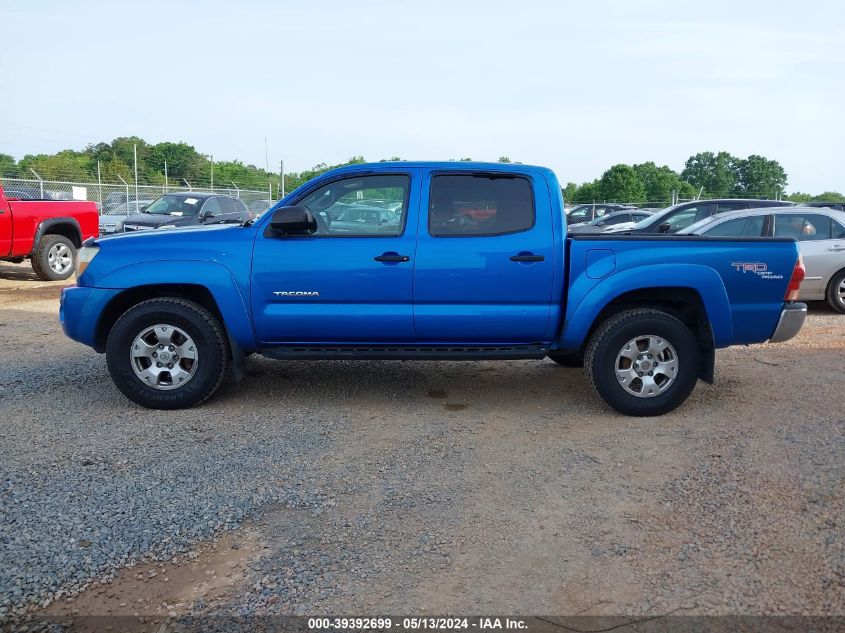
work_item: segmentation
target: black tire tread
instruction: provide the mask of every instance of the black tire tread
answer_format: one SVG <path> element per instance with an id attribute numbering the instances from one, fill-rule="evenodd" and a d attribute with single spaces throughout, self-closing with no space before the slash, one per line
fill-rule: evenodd
<path id="1" fill-rule="evenodd" d="M 192 311 L 212 329 L 215 335 L 223 361 L 221 364 L 213 386 L 201 399 L 184 408 L 190 408 L 198 406 L 213 396 L 222 384 L 227 374 L 230 359 L 230 355 L 227 336 L 218 320 L 208 309 L 193 301 L 175 297 L 161 297 L 146 300 L 134 305 L 121 315 L 112 328 L 112 332 L 123 319 L 132 317 L 134 313 L 151 304 L 170 304 L 177 305 Z M 117 378 L 112 379 L 118 384 Z"/>
<path id="2" fill-rule="evenodd" d="M 46 258 L 49 250 L 56 242 L 65 242 L 69 244 L 74 253 L 74 258 L 76 249 L 72 241 L 62 235 L 54 234 L 48 234 L 41 237 L 36 248 L 31 256 L 31 265 L 33 270 L 38 278 L 45 281 L 59 281 L 69 278 L 74 272 L 72 267 L 70 274 L 65 277 L 55 276 L 46 264 Z"/>
<path id="3" fill-rule="evenodd" d="M 584 369 L 593 390 L 601 400 L 605 401 L 596 383 L 594 367 L 596 353 L 600 341 L 612 331 L 622 326 L 628 321 L 634 318 L 647 317 L 667 318 L 672 320 L 682 327 L 686 328 L 685 324 L 673 315 L 664 311 L 652 308 L 635 308 L 622 311 L 608 318 L 598 327 L 590 338 L 586 347 Z"/>
<path id="4" fill-rule="evenodd" d="M 843 306 L 835 295 L 838 291 L 839 286 L 845 278 L 845 269 L 844 269 L 833 275 L 826 291 L 826 296 L 828 304 L 836 311 L 845 315 L 845 306 Z"/>

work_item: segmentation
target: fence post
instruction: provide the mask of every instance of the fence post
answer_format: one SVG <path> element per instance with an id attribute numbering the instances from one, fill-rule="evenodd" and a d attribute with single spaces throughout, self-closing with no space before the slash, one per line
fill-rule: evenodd
<path id="1" fill-rule="evenodd" d="M 280 162 L 280 181 L 279 190 L 280 188 L 279 199 L 284 198 L 285 194 L 284 170 L 284 162 L 282 159 Z"/>
<path id="2" fill-rule="evenodd" d="M 185 182 L 185 183 L 188 188 L 188 189 L 192 191 L 192 187 L 191 185 L 186 179 L 182 178 L 183 182 Z"/>
<path id="3" fill-rule="evenodd" d="M 97 164 L 97 168 L 98 190 L 98 198 L 101 209 L 102 209 L 102 186 L 101 177 L 100 162 L 98 159 Z"/>
<path id="4" fill-rule="evenodd" d="M 236 191 L 236 197 L 239 198 L 240 198 L 240 191 L 237 185 L 232 181 L 230 181 Z"/>
<path id="5" fill-rule="evenodd" d="M 165 159 L 164 164 L 164 169 L 165 183 L 163 193 L 167 194 L 168 184 L 168 173 L 167 162 Z"/>
<path id="6" fill-rule="evenodd" d="M 137 145 L 133 144 L 134 170 L 134 183 L 136 202 L 136 214 L 139 213 L 138 188 L 138 176 L 137 153 Z"/>
<path id="7" fill-rule="evenodd" d="M 128 214 L 129 192 L 129 186 L 128 184 L 123 177 L 118 174 L 117 176 L 121 181 L 125 185 L 126 193 L 125 192 L 126 197 L 125 201 L 127 206 L 127 212 Z"/>
<path id="8" fill-rule="evenodd" d="M 40 198 L 44 200 L 44 187 L 43 180 L 40 176 L 34 169 L 30 167 L 29 169 L 35 176 L 38 180 L 40 185 Z"/>

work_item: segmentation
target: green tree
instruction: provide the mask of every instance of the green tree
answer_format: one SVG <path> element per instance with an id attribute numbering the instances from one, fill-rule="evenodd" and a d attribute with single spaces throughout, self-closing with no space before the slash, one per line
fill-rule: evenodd
<path id="1" fill-rule="evenodd" d="M 0 154 L 0 176 L 13 177 L 18 175 L 19 173 L 17 162 L 13 156 L 5 154 Z"/>
<path id="2" fill-rule="evenodd" d="M 727 152 L 722 151 L 717 154 L 710 152 L 703 152 L 693 155 L 686 161 L 684 169 L 681 173 L 681 178 L 689 183 L 698 190 L 702 189 L 705 194 L 712 197 L 726 197 L 734 193 L 738 182 L 738 159 Z"/>
<path id="3" fill-rule="evenodd" d="M 599 180 L 597 186 L 599 198 L 605 201 L 630 202 L 644 202 L 646 195 L 646 189 L 636 170 L 628 164 L 616 164 L 606 171 Z"/>
<path id="4" fill-rule="evenodd" d="M 787 183 L 787 174 L 781 165 L 776 161 L 757 155 L 751 155 L 747 159 L 736 161 L 737 181 L 734 190 L 734 194 L 749 197 L 764 197 L 775 198 L 783 192 Z"/>
<path id="5" fill-rule="evenodd" d="M 210 170 L 206 160 L 193 146 L 183 142 L 162 142 L 148 147 L 145 151 L 145 164 L 147 169 L 146 173 L 155 172 L 163 174 L 165 160 L 167 164 L 168 178 L 177 181 L 183 178 L 190 181 L 201 179 L 203 175 L 210 178 Z"/>
<path id="6" fill-rule="evenodd" d="M 507 156 L 501 156 L 498 158 L 498 162 L 501 163 L 508 164 L 512 163 L 511 159 Z"/>
<path id="7" fill-rule="evenodd" d="M 19 168 L 21 173 L 31 174 L 30 169 L 34 170 L 44 179 L 75 181 L 91 180 L 90 158 L 86 153 L 72 150 L 63 150 L 55 154 L 51 155 L 42 154 L 38 155 L 27 155 L 20 161 Z"/>
<path id="8" fill-rule="evenodd" d="M 589 203 L 597 200 L 599 196 L 597 181 L 584 183 L 577 188 L 577 190 L 573 196 L 571 201 L 574 203 Z"/>
<path id="9" fill-rule="evenodd" d="M 682 179 L 678 173 L 666 166 L 657 167 L 652 161 L 632 166 L 645 188 L 645 200 L 649 202 L 670 203 L 672 198 L 672 192 L 676 190 L 681 198 L 693 197 L 695 193 L 694 187 Z"/>
<path id="10" fill-rule="evenodd" d="M 576 193 L 578 189 L 578 185 L 575 183 L 570 181 L 562 190 L 562 194 L 565 202 L 568 203 L 573 202 L 575 199 Z"/>
<path id="11" fill-rule="evenodd" d="M 845 196 L 841 193 L 834 191 L 827 191 L 823 193 L 812 197 L 810 201 L 819 202 L 845 202 Z"/>

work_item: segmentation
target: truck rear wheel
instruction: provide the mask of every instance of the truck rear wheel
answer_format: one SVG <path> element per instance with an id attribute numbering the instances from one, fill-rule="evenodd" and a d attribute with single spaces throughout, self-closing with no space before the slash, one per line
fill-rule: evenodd
<path id="1" fill-rule="evenodd" d="M 47 281 L 54 281 L 67 279 L 73 274 L 76 253 L 76 249 L 71 240 L 62 235 L 50 234 L 42 237 L 32 255 L 31 260 L 33 270 L 40 279 Z"/>
<path id="2" fill-rule="evenodd" d="M 106 352 L 109 373 L 119 390 L 136 404 L 153 409 L 180 409 L 198 405 L 213 395 L 223 381 L 229 362 L 229 353 L 226 335 L 221 325 L 211 312 L 199 304 L 181 298 L 164 298 L 145 301 L 130 308 L 116 322 L 107 339 Z"/>
<path id="3" fill-rule="evenodd" d="M 585 359 L 585 370 L 595 390 L 608 405 L 623 414 L 635 416 L 656 416 L 672 411 L 683 403 L 693 390 L 698 377 L 699 353 L 697 341 L 690 329 L 673 316 L 655 309 L 631 309 L 614 315 L 601 324 L 588 343 Z"/>

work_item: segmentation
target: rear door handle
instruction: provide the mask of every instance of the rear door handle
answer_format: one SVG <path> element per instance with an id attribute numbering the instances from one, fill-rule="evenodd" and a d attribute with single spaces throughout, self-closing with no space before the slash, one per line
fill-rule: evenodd
<path id="1" fill-rule="evenodd" d="M 383 254 L 374 258 L 375 261 L 384 262 L 407 262 L 411 260 L 409 256 L 394 254 Z"/>
<path id="2" fill-rule="evenodd" d="M 826 250 L 830 251 L 835 252 L 840 252 L 845 251 L 845 247 L 831 247 Z"/>
<path id="3" fill-rule="evenodd" d="M 511 256 L 510 260 L 514 262 L 535 262 L 544 261 L 545 257 L 541 255 L 533 255 L 535 254 L 522 254 Z"/>

